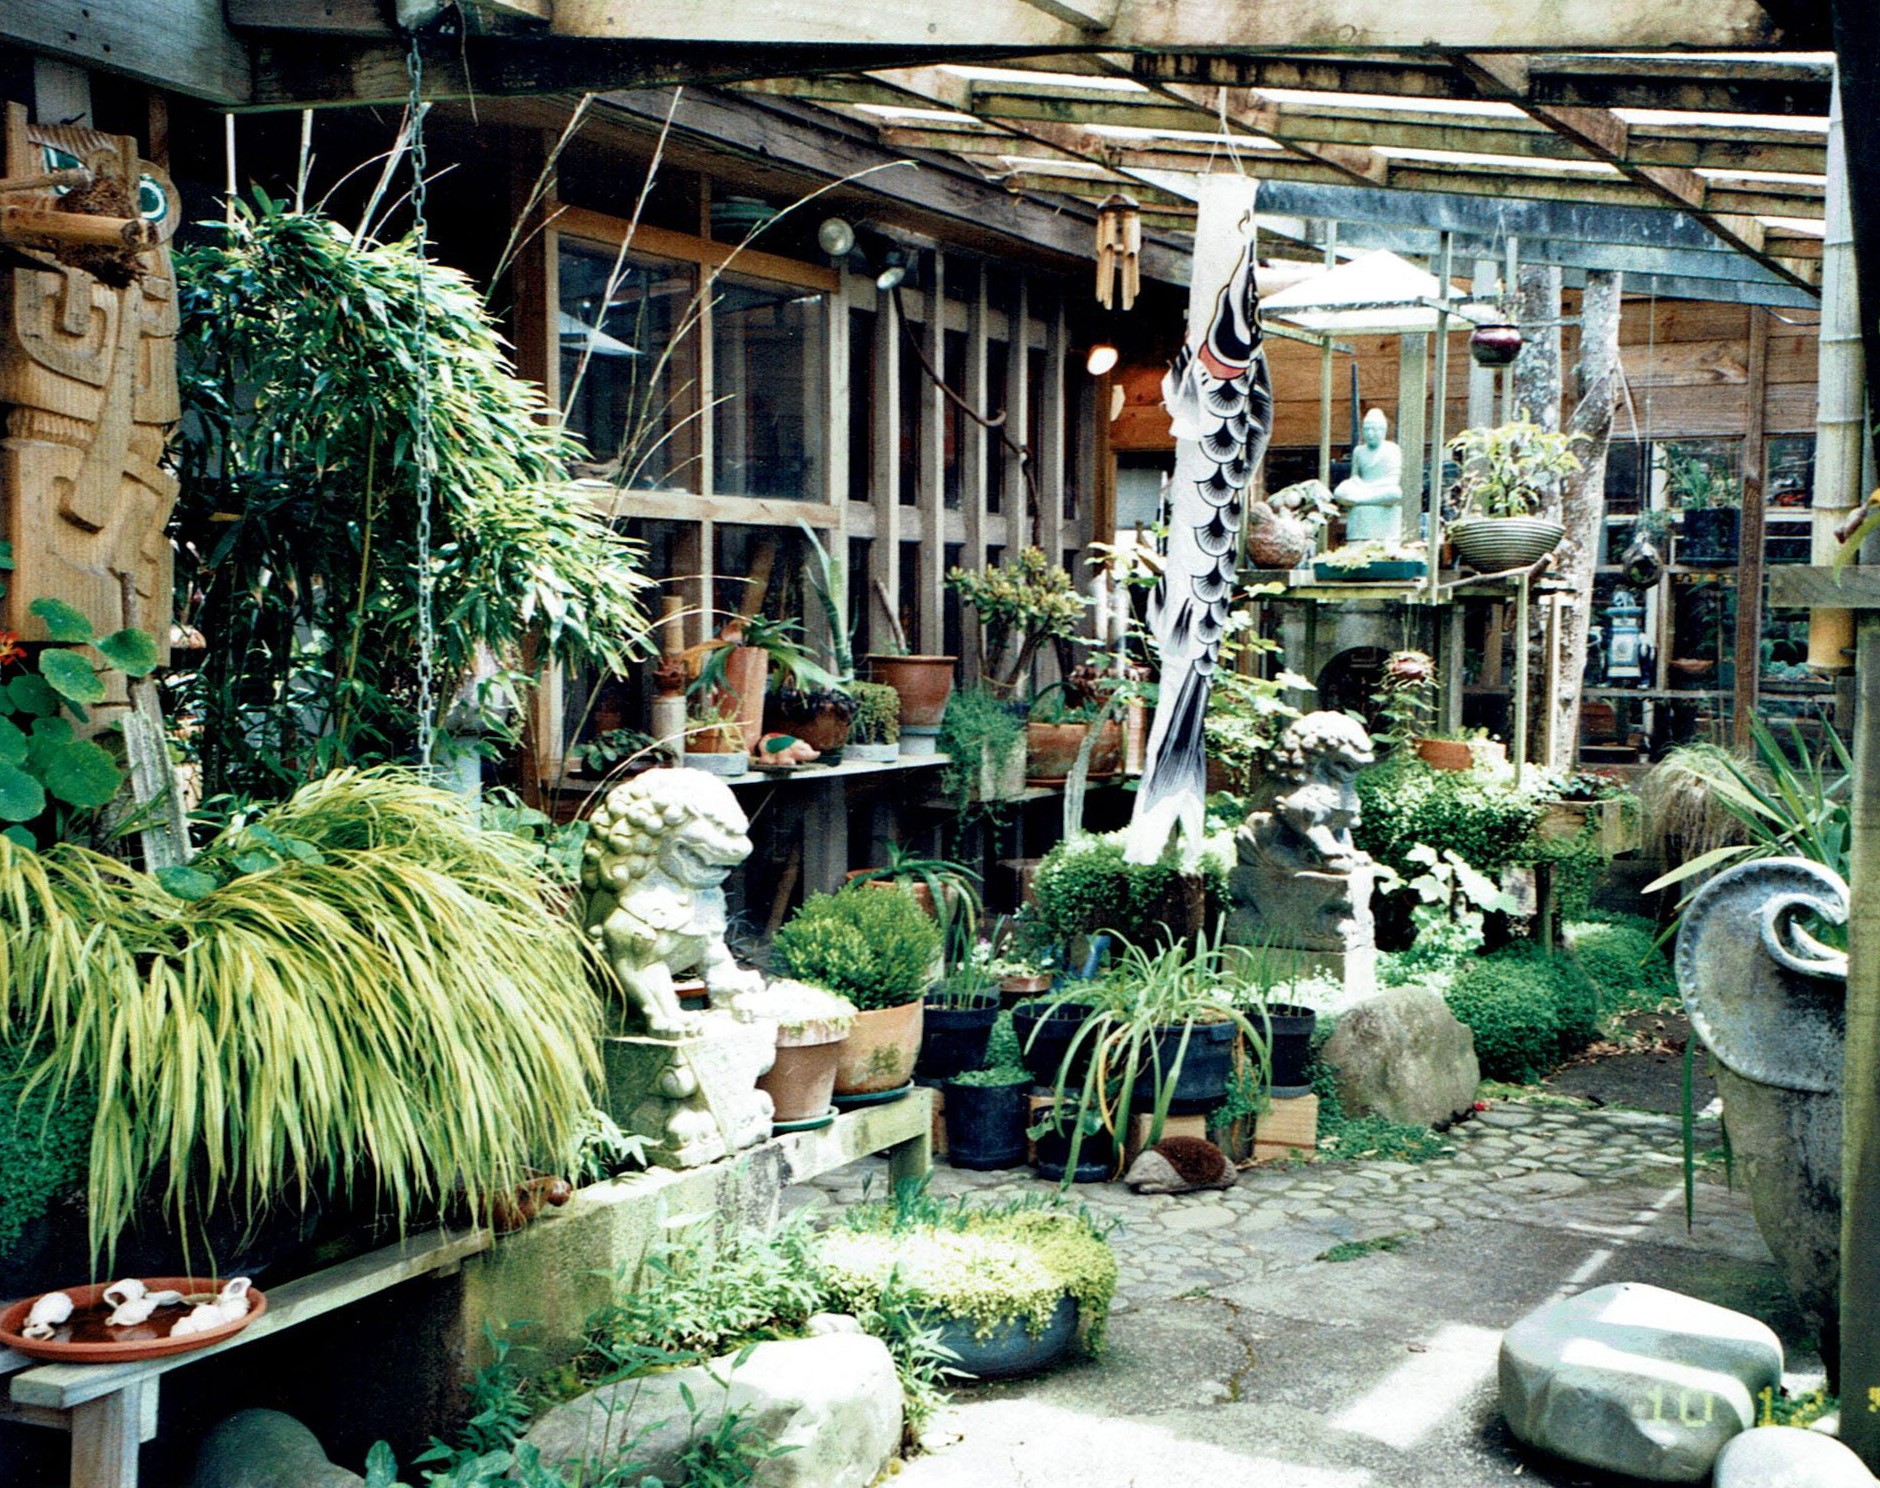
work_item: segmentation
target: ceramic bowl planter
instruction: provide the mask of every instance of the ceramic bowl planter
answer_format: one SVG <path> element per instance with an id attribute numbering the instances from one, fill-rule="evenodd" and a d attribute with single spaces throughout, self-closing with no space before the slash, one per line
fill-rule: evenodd
<path id="1" fill-rule="evenodd" d="M 850 1032 L 839 1047 L 835 1095 L 846 1096 L 878 1094 L 899 1089 L 911 1082 L 921 1045 L 924 1023 L 924 1005 L 919 999 L 899 1006 L 858 1013 Z"/>
<path id="2" fill-rule="evenodd" d="M 1075 1299 L 1066 1293 L 1041 1332 L 1034 1333 L 1024 1318 L 1013 1318 L 997 1324 L 983 1337 L 970 1320 L 927 1318 L 930 1326 L 937 1322 L 938 1342 L 956 1356 L 949 1366 L 978 1380 L 1003 1380 L 1038 1374 L 1059 1364 L 1071 1351 L 1077 1339 L 1078 1311 Z"/>
<path id="3" fill-rule="evenodd" d="M 1524 343 L 1523 335 L 1518 325 L 1511 323 L 1479 324 L 1471 333 L 1469 343 L 1471 358 L 1477 366 L 1491 368 L 1507 366 L 1515 361 Z"/>
<path id="4" fill-rule="evenodd" d="M 924 1029 L 915 1074 L 923 1080 L 940 1082 L 984 1064 L 992 1029 L 1001 1007 L 997 993 L 988 992 L 928 1000 L 924 1014 Z"/>
<path id="5" fill-rule="evenodd" d="M 952 1166 L 981 1172 L 1019 1166 L 1025 1162 L 1028 1150 L 1029 1081 L 1022 1072 L 1016 1072 L 1007 1083 L 966 1083 L 956 1079 L 946 1082 L 944 1108 L 947 1136 L 947 1160 Z"/>
<path id="6" fill-rule="evenodd" d="M 699 751 L 688 749 L 682 753 L 682 761 L 685 767 L 699 770 L 727 779 L 740 777 L 749 771 L 749 757 L 743 751 Z"/>
<path id="7" fill-rule="evenodd" d="M 1445 530 L 1464 563 L 1484 573 L 1494 573 L 1529 566 L 1540 561 L 1556 548 L 1565 535 L 1565 527 L 1560 523 L 1541 517 L 1476 517 L 1467 517 L 1450 524 Z"/>
<path id="8" fill-rule="evenodd" d="M 1049 992 L 1054 980 L 1049 972 L 1034 973 L 1016 973 L 1003 976 L 1000 981 L 1000 996 L 1008 1007 L 1029 999 L 1037 998 Z"/>

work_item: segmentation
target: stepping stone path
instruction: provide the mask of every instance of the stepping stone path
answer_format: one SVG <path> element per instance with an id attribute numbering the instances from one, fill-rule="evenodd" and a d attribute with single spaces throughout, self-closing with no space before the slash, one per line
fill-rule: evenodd
<path id="1" fill-rule="evenodd" d="M 1656 1286 L 1617 1282 L 1539 1308 L 1506 1331 L 1500 1354 L 1500 1404 L 1509 1426 L 1519 1440 L 1568 1460 L 1654 1482 L 1698 1482 L 1707 1477 L 1725 1443 L 1754 1424 L 1758 1394 L 1781 1386 L 1784 1354 L 1777 1334 L 1756 1319 Z"/>

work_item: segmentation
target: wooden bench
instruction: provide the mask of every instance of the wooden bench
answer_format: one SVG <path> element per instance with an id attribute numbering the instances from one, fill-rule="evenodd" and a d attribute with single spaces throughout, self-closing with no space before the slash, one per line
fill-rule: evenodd
<path id="1" fill-rule="evenodd" d="M 496 1241 L 488 1229 L 424 1233 L 308 1276 L 267 1289 L 268 1311 L 243 1331 L 217 1345 L 143 1362 L 105 1365 L 51 1364 L 0 1348 L 0 1420 L 66 1431 L 71 1436 L 70 1488 L 137 1488 L 140 1445 L 156 1435 L 160 1381 L 167 1372 L 251 1343 L 421 1277 L 453 1275 L 467 1258 L 490 1250 Z M 824 1129 L 771 1138 L 769 1145 L 781 1148 L 794 1182 L 801 1182 L 873 1153 L 887 1153 L 893 1178 L 922 1176 L 930 1168 L 931 1093 L 920 1089 L 901 1101 L 845 1113 Z"/>

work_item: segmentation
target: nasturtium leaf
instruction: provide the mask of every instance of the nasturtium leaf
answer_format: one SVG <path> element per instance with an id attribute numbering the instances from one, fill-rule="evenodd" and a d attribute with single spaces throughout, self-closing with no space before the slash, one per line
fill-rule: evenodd
<path id="1" fill-rule="evenodd" d="M 19 825 L 11 825 L 0 831 L 0 835 L 20 847 L 37 852 L 38 842 L 29 830 Z"/>
<path id="2" fill-rule="evenodd" d="M 29 757 L 43 757 L 47 751 L 69 742 L 76 736 L 73 724 L 68 720 L 61 717 L 43 717 L 33 720 L 30 731 L 29 747 Z"/>
<path id="3" fill-rule="evenodd" d="M 51 649 L 40 653 L 39 669 L 46 682 L 61 696 L 80 704 L 100 702 L 106 695 L 105 683 L 90 663 L 76 651 Z"/>
<path id="4" fill-rule="evenodd" d="M 65 643 L 90 643 L 95 635 L 95 630 L 87 617 L 73 606 L 55 598 L 43 596 L 32 601 L 28 609 L 44 623 L 50 640 Z"/>
<path id="5" fill-rule="evenodd" d="M 27 757 L 28 749 L 27 735 L 10 719 L 0 716 L 0 761 L 16 765 L 23 763 Z"/>
<path id="6" fill-rule="evenodd" d="M 203 898 L 220 886 L 218 879 L 210 873 L 184 865 L 172 865 L 156 869 L 155 876 L 165 889 L 175 897 L 192 902 Z"/>
<path id="7" fill-rule="evenodd" d="M 98 650 L 114 665 L 131 677 L 143 677 L 156 668 L 159 659 L 156 641 L 148 632 L 128 627 L 109 634 L 95 643 Z"/>
<path id="8" fill-rule="evenodd" d="M 14 764 L 0 762 L 0 819 L 15 822 L 31 820 L 43 812 L 46 806 L 46 793 L 40 782 Z"/>
<path id="9" fill-rule="evenodd" d="M 48 754 L 44 771 L 45 785 L 52 795 L 70 805 L 81 808 L 99 808 L 110 802 L 123 784 L 125 775 L 107 751 L 89 740 L 72 740 Z"/>
<path id="10" fill-rule="evenodd" d="M 42 678 L 36 675 L 24 675 L 11 679 L 6 685 L 7 700 L 14 711 L 43 717 L 57 713 L 60 705 L 58 697 Z"/>

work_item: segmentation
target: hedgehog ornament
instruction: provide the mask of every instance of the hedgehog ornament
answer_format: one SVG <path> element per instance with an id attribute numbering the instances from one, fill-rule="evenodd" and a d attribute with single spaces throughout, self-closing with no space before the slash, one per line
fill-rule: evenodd
<path id="1" fill-rule="evenodd" d="M 1153 1194 L 1175 1194 L 1211 1189 L 1230 1189 L 1237 1181 L 1236 1169 L 1221 1150 L 1212 1143 L 1197 1137 L 1176 1136 L 1165 1138 L 1142 1152 L 1124 1176 L 1125 1183 L 1135 1192 Z"/>

